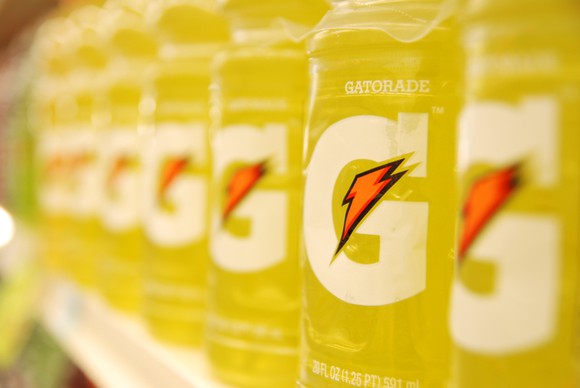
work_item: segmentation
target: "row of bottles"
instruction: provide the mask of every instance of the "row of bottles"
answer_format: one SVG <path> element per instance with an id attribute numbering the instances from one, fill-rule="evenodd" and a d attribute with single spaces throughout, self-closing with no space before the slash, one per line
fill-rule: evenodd
<path id="1" fill-rule="evenodd" d="M 216 4 L 209 0 L 110 0 L 64 10 L 41 26 L 32 52 L 38 75 L 30 102 L 36 134 L 43 256 L 48 269 L 66 274 L 86 288 L 98 290 L 112 307 L 142 316 L 152 334 L 163 342 L 203 347 L 217 377 L 232 385 L 248 387 L 331 387 L 573 387 L 580 384 L 579 328 L 579 283 L 580 115 L 580 4 L 572 0 L 471 0 L 459 5 L 453 1 L 323 0 L 229 0 Z"/>

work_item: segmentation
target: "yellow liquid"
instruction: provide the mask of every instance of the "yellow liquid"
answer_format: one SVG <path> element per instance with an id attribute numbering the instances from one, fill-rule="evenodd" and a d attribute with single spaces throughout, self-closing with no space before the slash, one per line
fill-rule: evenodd
<path id="1" fill-rule="evenodd" d="M 73 204 L 76 184 L 75 163 L 75 149 L 73 139 L 75 135 L 75 118 L 71 113 L 76 106 L 76 102 L 66 93 L 60 92 L 55 99 L 55 108 L 54 130 L 47 131 L 47 136 L 55 136 L 55 139 L 49 140 L 58 142 L 55 149 L 56 153 L 49 158 L 50 167 L 46 165 L 42 167 L 45 171 L 52 170 L 47 178 L 53 181 L 49 183 L 55 191 L 57 206 L 47 220 L 52 224 L 48 226 L 57 228 L 53 235 L 48 235 L 47 238 L 55 238 L 54 244 L 59 247 L 61 268 L 63 274 L 73 281 L 77 279 L 77 273 L 79 261 L 77 255 L 82 248 L 78 242 L 78 237 L 75 233 L 74 206 Z M 69 82 L 66 78 L 61 82 Z"/>
<path id="2" fill-rule="evenodd" d="M 103 116 L 102 106 L 101 85 L 97 80 L 105 68 L 107 59 L 104 48 L 99 40 L 97 22 L 102 18 L 101 9 L 95 6 L 87 6 L 78 10 L 70 16 L 71 21 L 78 21 L 78 30 L 75 35 L 76 40 L 71 43 L 72 50 L 68 60 L 72 70 L 71 89 L 71 96 L 76 107 L 73 128 L 69 134 L 71 143 L 69 150 L 71 182 L 71 233 L 72 254 L 68 265 L 73 277 L 79 284 L 91 287 L 95 286 L 97 274 L 96 266 L 101 254 L 102 232 L 99 221 L 99 214 L 102 191 L 102 175 L 99 150 L 100 130 L 97 119 Z"/>
<path id="3" fill-rule="evenodd" d="M 56 215 L 51 215 L 46 213 L 45 209 L 41 209 L 42 213 L 39 220 L 40 252 L 42 263 L 48 270 L 55 273 L 59 273 L 63 271 L 63 250 L 62 243 L 64 239 L 63 232 L 63 224 L 65 221 L 64 217 Z"/>
<path id="4" fill-rule="evenodd" d="M 157 106 L 155 117 L 156 132 L 147 140 L 150 146 L 157 147 L 157 152 L 143 158 L 149 157 L 144 173 L 149 175 L 148 184 L 145 195 L 149 196 L 150 215 L 145 216 L 148 246 L 145 266 L 144 303 L 144 314 L 153 333 L 158 337 L 168 341 L 192 345 L 199 345 L 205 320 L 208 249 L 207 239 L 208 231 L 210 160 L 208 145 L 209 109 L 209 58 L 197 58 L 192 61 L 176 61 L 172 64 L 160 64 L 155 79 Z M 195 231 L 177 239 L 166 233 L 178 233 L 185 227 Z M 172 173 L 171 168 L 178 168 L 170 181 L 165 181 Z M 164 223 L 165 232 L 159 232 L 160 222 Z M 182 144 L 190 144 L 186 149 Z"/>
<path id="5" fill-rule="evenodd" d="M 64 149 L 66 141 L 63 128 L 66 121 L 58 107 L 63 93 L 62 89 L 57 90 L 56 85 L 64 85 L 71 66 L 64 53 L 67 42 L 63 42 L 65 19 L 49 19 L 41 27 L 44 34 L 39 35 L 36 39 L 33 50 L 34 55 L 42 62 L 38 67 L 38 81 L 33 85 L 31 110 L 36 138 L 36 157 L 37 198 L 39 205 L 40 254 L 45 267 L 54 272 L 65 273 L 65 260 L 66 228 L 69 222 L 67 211 L 68 198 L 66 194 L 67 178 L 67 156 Z"/>
<path id="6" fill-rule="evenodd" d="M 200 345 L 205 309 L 207 262 L 207 206 L 201 207 L 196 204 L 207 204 L 210 171 L 207 138 L 209 103 L 209 71 L 204 74 L 188 74 L 188 70 L 183 67 L 177 71 L 160 65 L 156 83 L 158 96 L 156 118 L 156 130 L 146 142 L 160 150 L 155 156 L 144 155 L 144 173 L 149 184 L 144 195 L 149 197 L 148 206 L 154 215 L 145 215 L 146 247 L 144 282 L 144 314 L 153 334 L 166 341 L 192 345 Z M 177 234 L 180 228 L 188 228 L 200 231 L 176 240 L 166 235 L 172 231 Z M 183 90 L 183 99 L 177 101 L 166 94 Z M 163 187 L 171 168 L 178 168 L 175 177 Z M 188 150 L 174 142 L 192 143 Z M 159 237 L 159 222 L 164 222 L 164 230 Z M 189 220 L 184 220 L 183 213 L 189 214 Z M 197 185 L 203 186 L 201 193 L 197 191 Z M 194 205 L 188 205 L 183 201 L 191 201 Z M 177 167 L 181 160 L 186 164 Z M 196 131 L 195 135 L 186 133 Z"/>
<path id="7" fill-rule="evenodd" d="M 382 31 L 338 29 L 319 32 L 310 41 L 312 92 L 308 112 L 305 166 L 304 235 L 304 294 L 299 385 L 305 387 L 445 387 L 448 378 L 449 340 L 447 325 L 449 291 L 453 272 L 453 245 L 455 234 L 455 119 L 459 105 L 456 93 L 458 70 L 453 34 L 447 28 L 440 27 L 413 43 L 400 43 Z M 397 160 L 404 160 L 391 174 L 405 172 L 373 205 L 359 207 L 363 187 L 356 183 L 358 173 L 362 177 L 373 169 Z M 358 207 L 368 211 L 358 218 L 358 226 L 350 221 Z M 351 231 L 350 237 L 340 246 L 344 230 Z M 354 193 L 350 208 L 345 198 Z"/>
<path id="8" fill-rule="evenodd" d="M 100 173 L 98 157 L 98 135 L 91 121 L 91 117 L 94 111 L 94 90 L 85 90 L 76 96 L 77 114 L 75 129 L 68 135 L 72 140 L 68 155 L 69 160 L 70 188 L 69 193 L 71 202 L 75 202 L 71 205 L 69 232 L 70 250 L 66 267 L 75 281 L 84 286 L 91 287 L 95 285 L 97 260 L 100 255 L 101 232 L 98 217 Z"/>
<path id="9" fill-rule="evenodd" d="M 580 8 L 573 2 L 527 4 L 521 9 L 518 2 L 506 2 L 497 10 L 473 19 L 466 30 L 465 42 L 468 69 L 476 69 L 466 81 L 466 108 L 462 114 L 465 124 L 459 128 L 462 139 L 465 168 L 461 173 L 462 199 L 465 204 L 479 178 L 510 166 L 518 165 L 519 180 L 512 194 L 483 229 L 459 266 L 453 302 L 454 350 L 453 387 L 475 388 L 492 387 L 575 387 L 580 384 L 578 347 L 580 330 L 578 295 L 580 164 L 578 149 L 580 138 L 580 49 Z M 478 117 L 483 119 L 482 106 L 486 109 L 484 124 L 500 126 L 506 134 L 497 139 L 498 144 L 506 144 L 513 153 L 485 150 L 477 145 L 486 142 L 487 129 L 477 125 Z M 479 326 L 470 333 L 459 317 L 468 310 L 475 319 L 480 319 L 484 301 L 488 303 L 485 325 L 496 328 L 491 334 Z M 514 227 L 504 234 L 505 240 L 494 245 L 490 241 L 501 227 L 517 217 L 524 217 L 526 230 Z M 482 247 L 496 250 L 483 256 Z M 534 230 L 538 225 L 545 229 L 540 235 Z M 462 299 L 462 295 L 472 295 L 469 303 Z M 506 310 L 495 309 L 503 302 Z M 509 7 L 518 7 L 517 13 Z M 533 250 L 525 254 L 526 247 Z"/>
<path id="10" fill-rule="evenodd" d="M 65 207 L 66 198 L 64 190 L 65 167 L 63 163 L 63 153 L 59 146 L 62 142 L 62 136 L 59 136 L 59 132 L 53 129 L 42 128 L 37 138 L 37 151 L 36 155 L 38 184 L 39 219 L 40 253 L 43 263 L 50 271 L 61 272 L 65 269 L 64 261 L 65 251 L 64 247 L 65 239 L 65 230 L 68 220 Z"/>
<path id="11" fill-rule="evenodd" d="M 228 34 L 224 21 L 215 15 L 190 6 L 182 6 L 165 10 L 160 29 L 174 34 L 171 40 L 190 39 L 202 36 L 205 41 L 192 43 L 187 52 L 181 52 L 181 57 L 160 60 L 152 71 L 152 95 L 156 100 L 156 108 L 153 118 L 155 129 L 145 140 L 143 157 L 146 186 L 145 192 L 147 208 L 144 220 L 147 252 L 145 258 L 143 311 L 151 332 L 160 339 L 178 344 L 197 345 L 201 343 L 205 318 L 207 291 L 208 251 L 210 158 L 209 143 L 209 95 L 211 54 L 219 49 L 219 42 L 227 40 Z M 180 21 L 185 24 L 176 29 L 176 24 L 169 24 L 170 20 Z M 180 19 L 177 13 L 188 16 Z M 209 32 L 206 24 L 213 26 Z"/>
<path id="12" fill-rule="evenodd" d="M 82 220 L 74 219 L 70 221 L 70 236 L 78 236 L 71 243 L 71 251 L 69 255 L 70 262 L 66 264 L 69 272 L 70 271 L 71 277 L 74 281 L 83 286 L 90 287 L 94 287 L 96 280 L 96 265 L 100 250 L 101 232 L 100 225 L 97 219 Z"/>
<path id="13" fill-rule="evenodd" d="M 209 314 L 207 333 L 207 352 L 215 373 L 224 381 L 243 387 L 271 387 L 294 386 L 297 368 L 299 289 L 298 251 L 301 195 L 300 191 L 303 106 L 307 84 L 307 64 L 303 49 L 292 45 L 259 47 L 240 45 L 225 52 L 217 62 L 215 103 L 219 111 L 211 139 L 213 148 L 212 232 L 210 239 L 212 262 L 210 269 Z M 242 171 L 258 171 L 263 166 L 261 177 L 254 175 L 253 186 L 236 202 L 230 188 Z"/>
<path id="14" fill-rule="evenodd" d="M 114 14 L 113 32 L 108 43 L 115 54 L 111 56 L 105 95 L 106 104 L 110 117 L 107 129 L 102 133 L 101 154 L 103 158 L 103 209 L 101 215 L 101 221 L 104 228 L 104 247 L 103 258 L 100 263 L 100 283 L 102 292 L 112 306 L 129 312 L 137 312 L 141 309 L 144 247 L 143 241 L 141 180 L 143 165 L 140 156 L 138 126 L 142 123 L 139 109 L 143 94 L 144 86 L 143 74 L 152 62 L 157 50 L 155 41 L 145 28 L 142 15 L 131 11 L 126 10 Z"/>
<path id="15" fill-rule="evenodd" d="M 47 100 L 43 100 L 37 97 L 36 103 L 38 122 L 36 148 L 36 172 L 38 192 L 37 197 L 39 205 L 39 216 L 40 254 L 47 269 L 63 274 L 71 274 L 65 270 L 68 264 L 67 246 L 68 240 L 67 235 L 70 222 L 70 215 L 68 211 L 69 198 L 67 188 L 69 179 L 68 156 L 66 148 L 66 132 L 58 122 L 55 108 L 57 96 L 53 96 Z"/>
<path id="16" fill-rule="evenodd" d="M 103 186 L 103 209 L 101 213 L 101 222 L 103 226 L 103 255 L 99 265 L 99 285 L 104 296 L 112 306 L 130 312 L 136 312 L 140 309 L 143 245 L 139 211 L 137 207 L 140 199 L 138 194 L 141 165 L 139 158 L 137 127 L 139 117 L 138 106 L 141 95 L 141 85 L 135 82 L 119 82 L 110 87 L 108 94 L 111 110 L 111 121 L 110 128 L 104 130 L 101 146 L 104 173 Z M 108 217 L 114 216 L 115 208 L 124 215 L 120 221 L 107 221 Z M 124 147 L 117 146 L 119 142 L 131 145 Z M 107 153 L 107 149 L 116 151 Z"/>

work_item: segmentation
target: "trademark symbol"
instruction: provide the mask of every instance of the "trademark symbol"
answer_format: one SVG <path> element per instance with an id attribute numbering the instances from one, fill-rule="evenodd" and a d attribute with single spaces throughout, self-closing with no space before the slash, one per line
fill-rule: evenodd
<path id="1" fill-rule="evenodd" d="M 442 106 L 432 106 L 432 113 L 435 114 L 443 114 L 445 112 L 445 108 Z"/>

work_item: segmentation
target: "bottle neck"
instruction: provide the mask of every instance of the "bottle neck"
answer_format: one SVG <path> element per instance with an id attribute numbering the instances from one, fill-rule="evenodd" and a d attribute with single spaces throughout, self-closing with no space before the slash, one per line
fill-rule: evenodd
<path id="1" fill-rule="evenodd" d="M 194 43 L 174 42 L 161 44 L 159 50 L 159 59 L 168 61 L 173 60 L 179 61 L 194 60 L 209 60 L 222 48 L 225 42 L 198 42 Z"/>
<path id="2" fill-rule="evenodd" d="M 265 23 L 239 26 L 233 28 L 232 37 L 233 42 L 237 44 L 250 45 L 273 45 L 291 41 L 288 31 L 284 27 L 281 20 L 278 22 L 274 19 L 271 24 Z"/>
<path id="3" fill-rule="evenodd" d="M 356 1 L 338 1 L 332 10 L 328 12 L 318 25 L 311 31 L 311 35 L 315 35 L 320 32 L 332 30 L 375 30 L 382 31 L 394 40 L 404 43 L 412 43 L 423 38 L 434 30 L 440 28 L 442 24 L 455 15 L 458 0 L 443 0 L 439 1 L 429 0 L 410 1 L 400 0 Z"/>

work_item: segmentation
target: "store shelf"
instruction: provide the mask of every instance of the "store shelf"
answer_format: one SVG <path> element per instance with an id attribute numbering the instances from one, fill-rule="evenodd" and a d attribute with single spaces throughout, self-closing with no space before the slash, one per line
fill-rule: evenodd
<path id="1" fill-rule="evenodd" d="M 41 319 L 43 323 L 73 360 L 84 370 L 100 388 L 158 388 L 163 387 L 180 388 L 184 387 L 209 388 L 225 388 L 225 386 L 214 381 L 208 371 L 207 363 L 200 351 L 170 347 L 160 344 L 147 333 L 143 324 L 135 318 L 118 313 L 107 306 L 98 296 L 83 292 L 69 282 L 53 279 L 48 282 L 41 306 Z"/>

